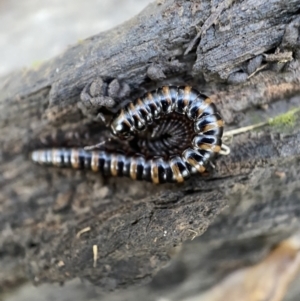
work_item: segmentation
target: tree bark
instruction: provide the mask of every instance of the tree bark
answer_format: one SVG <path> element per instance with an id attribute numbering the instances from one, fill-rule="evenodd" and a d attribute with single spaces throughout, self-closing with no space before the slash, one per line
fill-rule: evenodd
<path id="1" fill-rule="evenodd" d="M 152 88 L 168 83 L 194 85 L 213 98 L 222 114 L 228 130 L 259 122 L 284 113 L 299 106 L 299 16 L 300 0 L 283 1 L 279 0 L 183 1 L 167 0 L 154 2 L 133 19 L 113 29 L 80 42 L 63 53 L 35 69 L 17 71 L 1 79 L 0 110 L 0 142 L 1 146 L 0 185 L 0 287 L 27 277 L 36 283 L 49 282 L 63 282 L 76 277 L 87 279 L 103 289 L 125 288 L 150 281 L 155 273 L 177 256 L 182 243 L 206 232 L 204 236 L 195 241 L 192 254 L 199 254 L 197 266 L 187 267 L 187 274 L 201 270 L 199 281 L 204 283 L 199 289 L 205 289 L 230 270 L 259 260 L 277 243 L 299 229 L 299 173 L 300 138 L 298 113 L 292 114 L 290 120 L 269 125 L 233 137 L 230 143 L 231 155 L 218 158 L 209 176 L 196 176 L 182 185 L 156 185 L 119 178 L 104 178 L 100 175 L 87 172 L 38 167 L 28 160 L 28 152 L 44 145 L 86 145 L 108 134 L 108 130 L 101 122 L 97 123 L 83 110 L 80 94 L 86 85 L 97 79 L 102 83 L 100 99 L 103 105 L 113 99 L 114 108 Z M 157 276 L 167 289 L 172 288 L 172 282 L 167 269 Z M 215 272 L 213 268 L 229 261 L 236 247 L 235 263 Z M 254 246 L 246 252 L 241 248 L 249 245 Z M 227 251 L 218 257 L 225 245 Z"/>

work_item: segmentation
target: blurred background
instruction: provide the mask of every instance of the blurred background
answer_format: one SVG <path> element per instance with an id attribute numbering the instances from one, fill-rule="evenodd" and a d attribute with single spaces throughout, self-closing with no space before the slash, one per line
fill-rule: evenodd
<path id="1" fill-rule="evenodd" d="M 74 0 L 0 0 L 0 56 L 1 60 L 0 69 L 0 76 L 1 76 L 17 68 L 33 66 L 60 53 L 67 47 L 74 44 L 83 39 L 109 29 L 127 20 L 142 10 L 152 0 L 88 0 L 86 1 Z"/>

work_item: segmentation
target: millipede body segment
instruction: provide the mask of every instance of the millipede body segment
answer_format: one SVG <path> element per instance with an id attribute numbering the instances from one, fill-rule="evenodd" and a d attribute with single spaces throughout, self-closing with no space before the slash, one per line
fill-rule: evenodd
<path id="1" fill-rule="evenodd" d="M 119 111 L 113 118 L 110 125 L 112 134 L 120 141 L 126 141 L 126 147 L 122 149 L 110 150 L 106 149 L 89 151 L 78 148 L 60 148 L 36 150 L 32 152 L 31 157 L 34 162 L 45 165 L 64 167 L 71 167 L 77 169 L 89 169 L 107 176 L 122 176 L 129 177 L 134 180 L 143 180 L 155 183 L 182 182 L 193 174 L 204 172 L 208 163 L 222 149 L 223 121 L 215 105 L 208 97 L 189 86 L 182 87 L 172 86 L 165 86 L 146 94 Z"/>

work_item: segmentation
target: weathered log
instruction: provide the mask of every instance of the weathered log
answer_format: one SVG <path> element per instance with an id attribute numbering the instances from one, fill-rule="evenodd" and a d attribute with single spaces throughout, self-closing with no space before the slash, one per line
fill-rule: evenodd
<path id="1" fill-rule="evenodd" d="M 228 129 L 248 125 L 285 112 L 299 105 L 299 81 L 300 69 L 298 59 L 299 0 L 281 1 L 246 0 L 242 1 L 215 1 L 214 6 L 207 0 L 201 2 L 167 0 L 153 3 L 133 19 L 109 31 L 101 33 L 72 47 L 60 56 L 46 62 L 35 70 L 18 71 L 1 79 L 0 112 L 0 133 L 1 155 L 0 178 L 1 191 L 0 202 L 0 286 L 14 274 L 16 279 L 30 277 L 35 283 L 48 282 L 62 282 L 77 277 L 85 278 L 104 289 L 111 289 L 149 282 L 155 273 L 168 263 L 174 255 L 174 248 L 208 230 L 197 242 L 209 250 L 217 244 L 216 252 L 200 254 L 198 269 L 201 262 L 202 279 L 209 275 L 203 289 L 212 283 L 229 269 L 221 269 L 215 274 L 209 274 L 212 267 L 230 257 L 233 249 L 253 242 L 257 247 L 245 254 L 237 251 L 238 264 L 231 264 L 231 269 L 259 259 L 276 243 L 288 236 L 299 228 L 299 170 L 300 138 L 297 114 L 292 114 L 290 125 L 268 126 L 232 138 L 230 156 L 219 158 L 209 176 L 197 176 L 182 185 L 155 185 L 118 178 L 105 179 L 100 175 L 87 172 L 64 170 L 34 166 L 28 158 L 28 152 L 43 145 L 85 145 L 106 136 L 108 131 L 103 123 L 95 124 L 83 108 L 80 94 L 86 85 L 97 79 L 101 83 L 100 104 L 122 105 L 124 101 L 142 94 L 145 90 L 166 83 L 191 84 L 210 94 L 220 108 Z M 219 261 L 215 255 L 228 245 L 228 252 Z M 94 115 L 100 107 L 88 113 Z M 227 206 L 212 225 L 215 218 Z"/>

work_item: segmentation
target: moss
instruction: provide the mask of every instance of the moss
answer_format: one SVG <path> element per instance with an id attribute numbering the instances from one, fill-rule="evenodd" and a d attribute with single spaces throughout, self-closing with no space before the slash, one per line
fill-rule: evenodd
<path id="1" fill-rule="evenodd" d="M 287 129 L 292 128 L 295 126 L 297 118 L 297 114 L 295 113 L 299 113 L 300 109 L 298 108 L 294 109 L 293 109 L 283 114 L 282 114 L 270 119 L 268 122 L 269 125 L 278 129 Z"/>
<path id="2" fill-rule="evenodd" d="M 37 61 L 33 61 L 31 65 L 32 68 L 36 70 L 37 69 L 40 67 L 43 62 L 44 61 L 35 60 Z"/>

